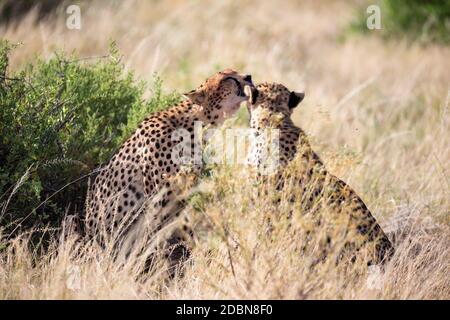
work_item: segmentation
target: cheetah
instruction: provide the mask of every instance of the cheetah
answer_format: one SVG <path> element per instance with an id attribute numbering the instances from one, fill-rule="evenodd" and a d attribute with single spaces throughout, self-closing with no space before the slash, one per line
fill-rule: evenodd
<path id="1" fill-rule="evenodd" d="M 252 99 L 247 103 L 250 116 L 250 126 L 253 130 L 253 141 L 257 140 L 263 130 L 271 127 L 279 130 L 278 168 L 273 174 L 276 190 L 281 190 L 289 178 L 282 170 L 296 158 L 300 160 L 300 168 L 296 169 L 294 180 L 299 180 L 293 183 L 303 191 L 301 198 L 303 208 L 309 209 L 318 202 L 340 215 L 345 213 L 357 230 L 353 230 L 356 237 L 362 237 L 361 241 L 345 245 L 351 250 L 360 248 L 364 244 L 372 244 L 375 249 L 367 264 L 383 264 L 392 256 L 394 249 L 391 243 L 361 198 L 344 181 L 329 173 L 321 159 L 313 150 L 304 131 L 293 123 L 291 116 L 295 107 L 303 100 L 305 94 L 291 91 L 281 84 L 271 83 L 258 84 L 254 93 L 248 92 Z M 260 140 L 252 145 L 248 157 L 248 163 L 258 167 L 264 165 L 267 154 L 265 143 Z M 259 179 L 265 178 L 259 172 Z"/>
<path id="2" fill-rule="evenodd" d="M 99 237 L 100 233 L 108 235 L 120 229 L 120 240 L 130 246 L 143 234 L 138 233 L 139 225 L 148 217 L 144 214 L 149 207 L 158 214 L 153 215 L 151 224 L 153 231 L 159 231 L 175 217 L 179 215 L 183 202 L 177 200 L 180 193 L 179 185 L 187 182 L 177 180 L 187 165 L 176 160 L 187 151 L 188 155 L 194 157 L 194 152 L 200 143 L 194 134 L 194 128 L 197 123 L 207 126 L 217 126 L 237 111 L 241 103 L 249 99 L 244 92 L 244 87 L 255 88 L 250 75 L 242 75 L 231 69 L 226 69 L 210 77 L 196 89 L 184 94 L 186 99 L 177 105 L 166 110 L 154 113 L 143 120 L 135 131 L 110 160 L 99 172 L 90 189 L 88 196 L 85 223 L 87 234 Z M 202 167 L 202 163 L 190 163 L 190 172 L 196 178 Z M 174 247 L 183 240 L 178 231 L 167 242 Z M 184 232 L 188 229 L 185 225 Z"/>

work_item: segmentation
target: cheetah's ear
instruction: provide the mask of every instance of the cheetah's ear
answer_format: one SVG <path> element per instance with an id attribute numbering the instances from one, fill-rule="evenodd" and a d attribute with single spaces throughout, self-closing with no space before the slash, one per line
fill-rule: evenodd
<path id="1" fill-rule="evenodd" d="M 193 103 L 198 104 L 200 105 L 204 103 L 206 99 L 206 94 L 204 90 L 199 88 L 200 89 L 195 89 L 183 94 L 185 96 L 193 102 Z"/>
<path id="2" fill-rule="evenodd" d="M 292 109 L 296 107 L 303 99 L 305 95 L 303 94 L 305 93 L 300 93 L 292 91 L 290 94 L 288 104 L 289 108 Z"/>

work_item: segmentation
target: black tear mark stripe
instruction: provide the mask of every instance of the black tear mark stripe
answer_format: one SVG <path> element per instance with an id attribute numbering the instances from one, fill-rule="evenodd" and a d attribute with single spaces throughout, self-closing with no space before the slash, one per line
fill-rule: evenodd
<path id="1" fill-rule="evenodd" d="M 222 81 L 225 81 L 229 79 L 233 80 L 236 84 L 238 87 L 239 92 L 237 93 L 239 94 L 244 91 L 242 91 L 242 86 L 240 82 L 236 79 L 232 77 L 227 77 Z"/>

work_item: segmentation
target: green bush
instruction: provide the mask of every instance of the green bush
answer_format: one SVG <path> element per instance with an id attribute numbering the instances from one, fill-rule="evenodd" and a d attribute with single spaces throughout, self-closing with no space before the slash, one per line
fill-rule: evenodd
<path id="1" fill-rule="evenodd" d="M 140 121 L 148 114 L 176 103 L 180 97 L 174 93 L 166 95 L 161 92 L 161 80 L 155 77 L 151 98 L 147 100 L 142 98 L 147 86 L 144 82 L 135 80 L 132 72 L 125 72 L 116 49 L 112 46 L 111 53 L 108 58 L 94 61 L 78 59 L 73 55 L 69 57 L 60 53 L 48 61 L 39 60 L 32 64 L 26 65 L 22 70 L 8 74 L 8 56 L 13 47 L 3 40 L 0 44 L 0 226 L 7 232 L 32 227 L 57 226 L 65 212 L 74 213 L 83 210 L 89 175 L 93 170 L 106 161 L 137 126 Z"/>
<path id="2" fill-rule="evenodd" d="M 407 1 L 401 0 L 381 0 L 377 2 L 380 5 L 382 30 L 378 31 L 385 37 L 406 37 L 413 41 L 415 40 L 423 42 L 441 42 L 446 44 L 450 44 L 450 1 L 444 0 L 411 0 Z M 357 18 L 352 24 L 352 29 L 362 32 L 366 32 L 370 31 L 366 25 L 367 14 L 364 7 L 358 10 Z"/>

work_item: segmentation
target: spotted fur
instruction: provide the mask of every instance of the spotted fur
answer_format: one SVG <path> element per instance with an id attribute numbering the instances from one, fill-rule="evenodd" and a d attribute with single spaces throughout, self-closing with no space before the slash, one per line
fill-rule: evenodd
<path id="1" fill-rule="evenodd" d="M 295 183 L 302 191 L 302 206 L 307 210 L 312 208 L 313 204 L 321 203 L 339 214 L 346 214 L 356 227 L 355 234 L 363 238 L 363 244 L 370 242 L 374 244 L 375 252 L 370 263 L 382 263 L 391 257 L 394 251 L 391 243 L 361 198 L 344 181 L 329 173 L 319 156 L 312 149 L 306 135 L 302 129 L 294 125 L 291 117 L 293 110 L 304 98 L 304 94 L 291 91 L 281 84 L 271 83 L 264 83 L 257 86 L 258 96 L 252 98 L 253 103 L 249 103 L 250 125 L 255 131 L 256 136 L 269 127 L 279 129 L 279 169 L 275 175 L 277 189 L 281 190 L 290 178 L 283 170 L 296 156 L 301 164 L 294 176 L 298 179 Z M 260 142 L 255 144 L 249 155 L 250 162 L 258 166 L 264 165 L 265 146 Z M 359 249 L 361 244 L 349 243 L 348 247 Z"/>
<path id="2" fill-rule="evenodd" d="M 237 110 L 241 102 L 248 98 L 244 93 L 244 86 L 252 86 L 250 75 L 244 76 L 229 68 L 207 79 L 200 87 L 185 94 L 187 99 L 167 110 L 155 113 L 144 119 L 137 129 L 103 168 L 96 178 L 90 191 L 87 206 L 86 229 L 90 235 L 99 234 L 99 229 L 103 229 L 103 234 L 112 234 L 116 228 L 124 229 L 123 234 L 127 234 L 131 242 L 141 235 L 135 231 L 143 221 L 148 207 L 158 214 L 153 216 L 152 228 L 156 231 L 161 229 L 180 213 L 184 203 L 178 199 L 183 185 L 187 184 L 186 179 L 178 181 L 183 172 L 183 165 L 173 160 L 172 152 L 175 145 L 183 145 L 194 152 L 197 142 L 194 138 L 194 122 L 201 121 L 203 126 L 215 126 L 220 124 Z M 183 236 L 178 232 L 172 238 L 167 242 L 174 247 L 183 240 Z M 183 141 L 183 136 L 177 136 L 174 132 L 180 129 L 188 130 L 191 140 Z M 194 163 L 189 172 L 197 176 L 201 169 L 201 163 Z M 126 216 L 130 217 L 124 222 Z"/>

